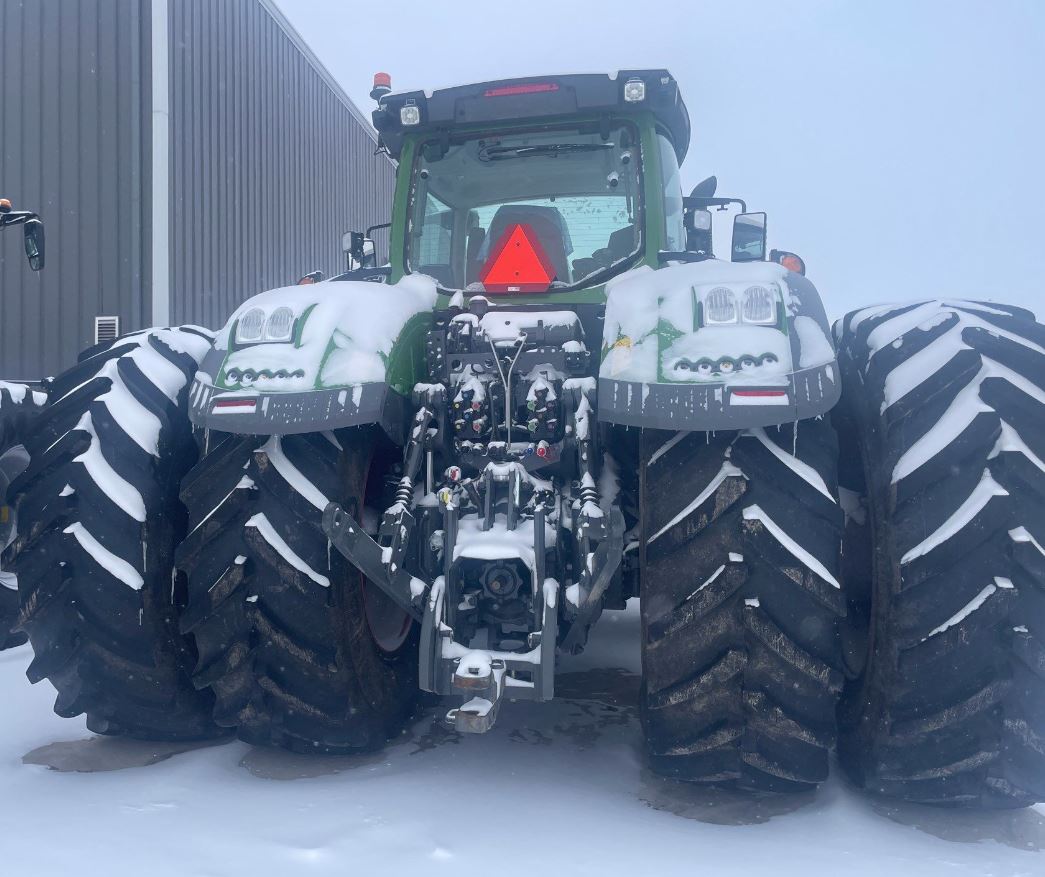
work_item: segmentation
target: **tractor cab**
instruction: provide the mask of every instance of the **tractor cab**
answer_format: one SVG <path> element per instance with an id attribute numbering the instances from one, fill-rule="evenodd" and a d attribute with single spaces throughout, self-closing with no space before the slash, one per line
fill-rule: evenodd
<path id="1" fill-rule="evenodd" d="M 442 291 L 504 295 L 540 294 L 591 289 L 644 262 L 655 264 L 658 252 L 687 249 L 679 165 L 687 151 L 690 133 L 689 118 L 674 78 L 664 70 L 624 72 L 611 76 L 585 74 L 484 83 L 428 92 L 391 93 L 386 80 L 380 73 L 373 92 L 379 103 L 373 117 L 383 146 L 400 165 L 389 255 L 393 279 L 412 272 L 433 276 Z"/>

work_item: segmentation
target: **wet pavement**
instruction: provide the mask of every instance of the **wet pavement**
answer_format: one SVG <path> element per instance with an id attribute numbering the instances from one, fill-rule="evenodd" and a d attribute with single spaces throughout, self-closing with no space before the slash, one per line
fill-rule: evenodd
<path id="1" fill-rule="evenodd" d="M 198 741 L 182 743 L 149 742 L 117 737 L 95 736 L 78 740 L 55 742 L 36 748 L 22 756 L 22 764 L 43 766 L 55 771 L 84 773 L 105 772 L 150 766 L 184 753 L 225 743 L 227 740 Z"/>

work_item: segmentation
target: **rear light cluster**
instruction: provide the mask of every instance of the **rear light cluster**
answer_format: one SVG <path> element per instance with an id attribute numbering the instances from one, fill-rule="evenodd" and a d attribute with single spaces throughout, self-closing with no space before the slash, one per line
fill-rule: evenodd
<path id="1" fill-rule="evenodd" d="M 740 323 L 755 325 L 776 325 L 778 321 L 778 304 L 780 300 L 780 293 L 775 284 L 762 285 L 756 284 L 747 287 L 740 291 L 727 286 L 717 286 L 707 289 L 700 297 L 703 315 L 702 326 L 734 325 Z"/>
<path id="2" fill-rule="evenodd" d="M 716 360 L 704 358 L 694 361 L 687 358 L 682 358 L 677 361 L 674 367 L 676 371 L 689 371 L 701 376 L 723 375 L 727 376 L 756 368 L 765 365 L 775 365 L 779 360 L 775 354 L 768 353 L 760 356 L 748 355 L 737 357 L 724 356 Z"/>

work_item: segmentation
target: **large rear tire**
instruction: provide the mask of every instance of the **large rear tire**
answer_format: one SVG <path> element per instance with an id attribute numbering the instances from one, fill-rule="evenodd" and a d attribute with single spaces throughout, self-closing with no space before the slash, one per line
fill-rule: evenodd
<path id="1" fill-rule="evenodd" d="M 641 453 L 642 543 L 640 548 L 643 670 L 642 715 L 651 766 L 658 772 L 677 779 L 775 791 L 807 790 L 828 777 L 828 753 L 835 740 L 835 708 L 843 680 L 838 624 L 846 609 L 838 578 L 842 516 L 837 500 L 837 444 L 830 425 L 819 419 L 786 426 L 719 434 L 643 432 Z"/>
<path id="2" fill-rule="evenodd" d="M 187 670 L 194 660 L 190 645 L 176 630 L 180 595 L 171 586 L 172 551 L 184 532 L 185 513 L 178 499 L 178 481 L 197 456 L 187 412 L 188 386 L 210 344 L 210 336 L 196 329 L 159 329 L 136 333 L 92 354 L 51 382 L 48 407 L 36 416 L 23 441 L 31 459 L 27 469 L 12 482 L 10 491 L 19 531 L 3 557 L 19 578 L 20 626 L 27 632 L 35 655 L 27 674 L 34 683 L 46 678 L 57 688 L 56 713 L 69 718 L 86 712 L 88 728 L 98 733 L 121 733 L 147 739 L 196 739 L 215 735 L 207 698 L 192 686 Z"/>
<path id="3" fill-rule="evenodd" d="M 844 393 L 836 418 L 844 442 L 843 455 L 862 462 L 849 477 L 868 514 L 866 527 L 850 528 L 845 552 L 868 556 L 872 572 L 863 588 L 853 587 L 854 612 L 870 618 L 870 636 L 859 676 L 847 686 L 841 712 L 840 758 L 858 784 L 911 801 L 1016 808 L 1045 798 L 1045 498 L 1045 328 L 1023 309 L 977 302 L 921 302 L 908 305 L 872 308 L 849 314 L 837 325 Z"/>
<path id="4" fill-rule="evenodd" d="M 380 471 L 376 438 L 369 429 L 275 437 L 226 436 L 184 480 L 182 497 L 190 513 L 190 533 L 178 553 L 178 566 L 190 599 L 182 628 L 193 636 L 200 652 L 194 683 L 214 693 L 216 722 L 237 731 L 242 740 L 305 752 L 341 753 L 376 748 L 401 731 L 417 699 L 417 631 L 405 614 L 402 638 L 379 620 L 369 623 L 367 610 L 384 596 L 364 588 L 362 577 L 330 545 L 320 526 L 323 509 L 330 500 L 339 501 L 359 519 L 368 491 L 380 490 L 379 477 L 368 479 L 371 471 Z M 386 652 L 375 639 L 390 638 Z"/>

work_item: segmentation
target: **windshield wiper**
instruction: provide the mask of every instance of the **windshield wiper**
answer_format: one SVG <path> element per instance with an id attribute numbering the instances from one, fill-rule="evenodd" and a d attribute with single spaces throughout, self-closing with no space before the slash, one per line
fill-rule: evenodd
<path id="1" fill-rule="evenodd" d="M 614 143 L 563 143 L 543 144 L 531 146 L 493 146 L 487 147 L 480 152 L 480 160 L 491 161 L 538 156 L 548 156 L 555 157 L 561 154 L 599 151 L 614 148 Z"/>

